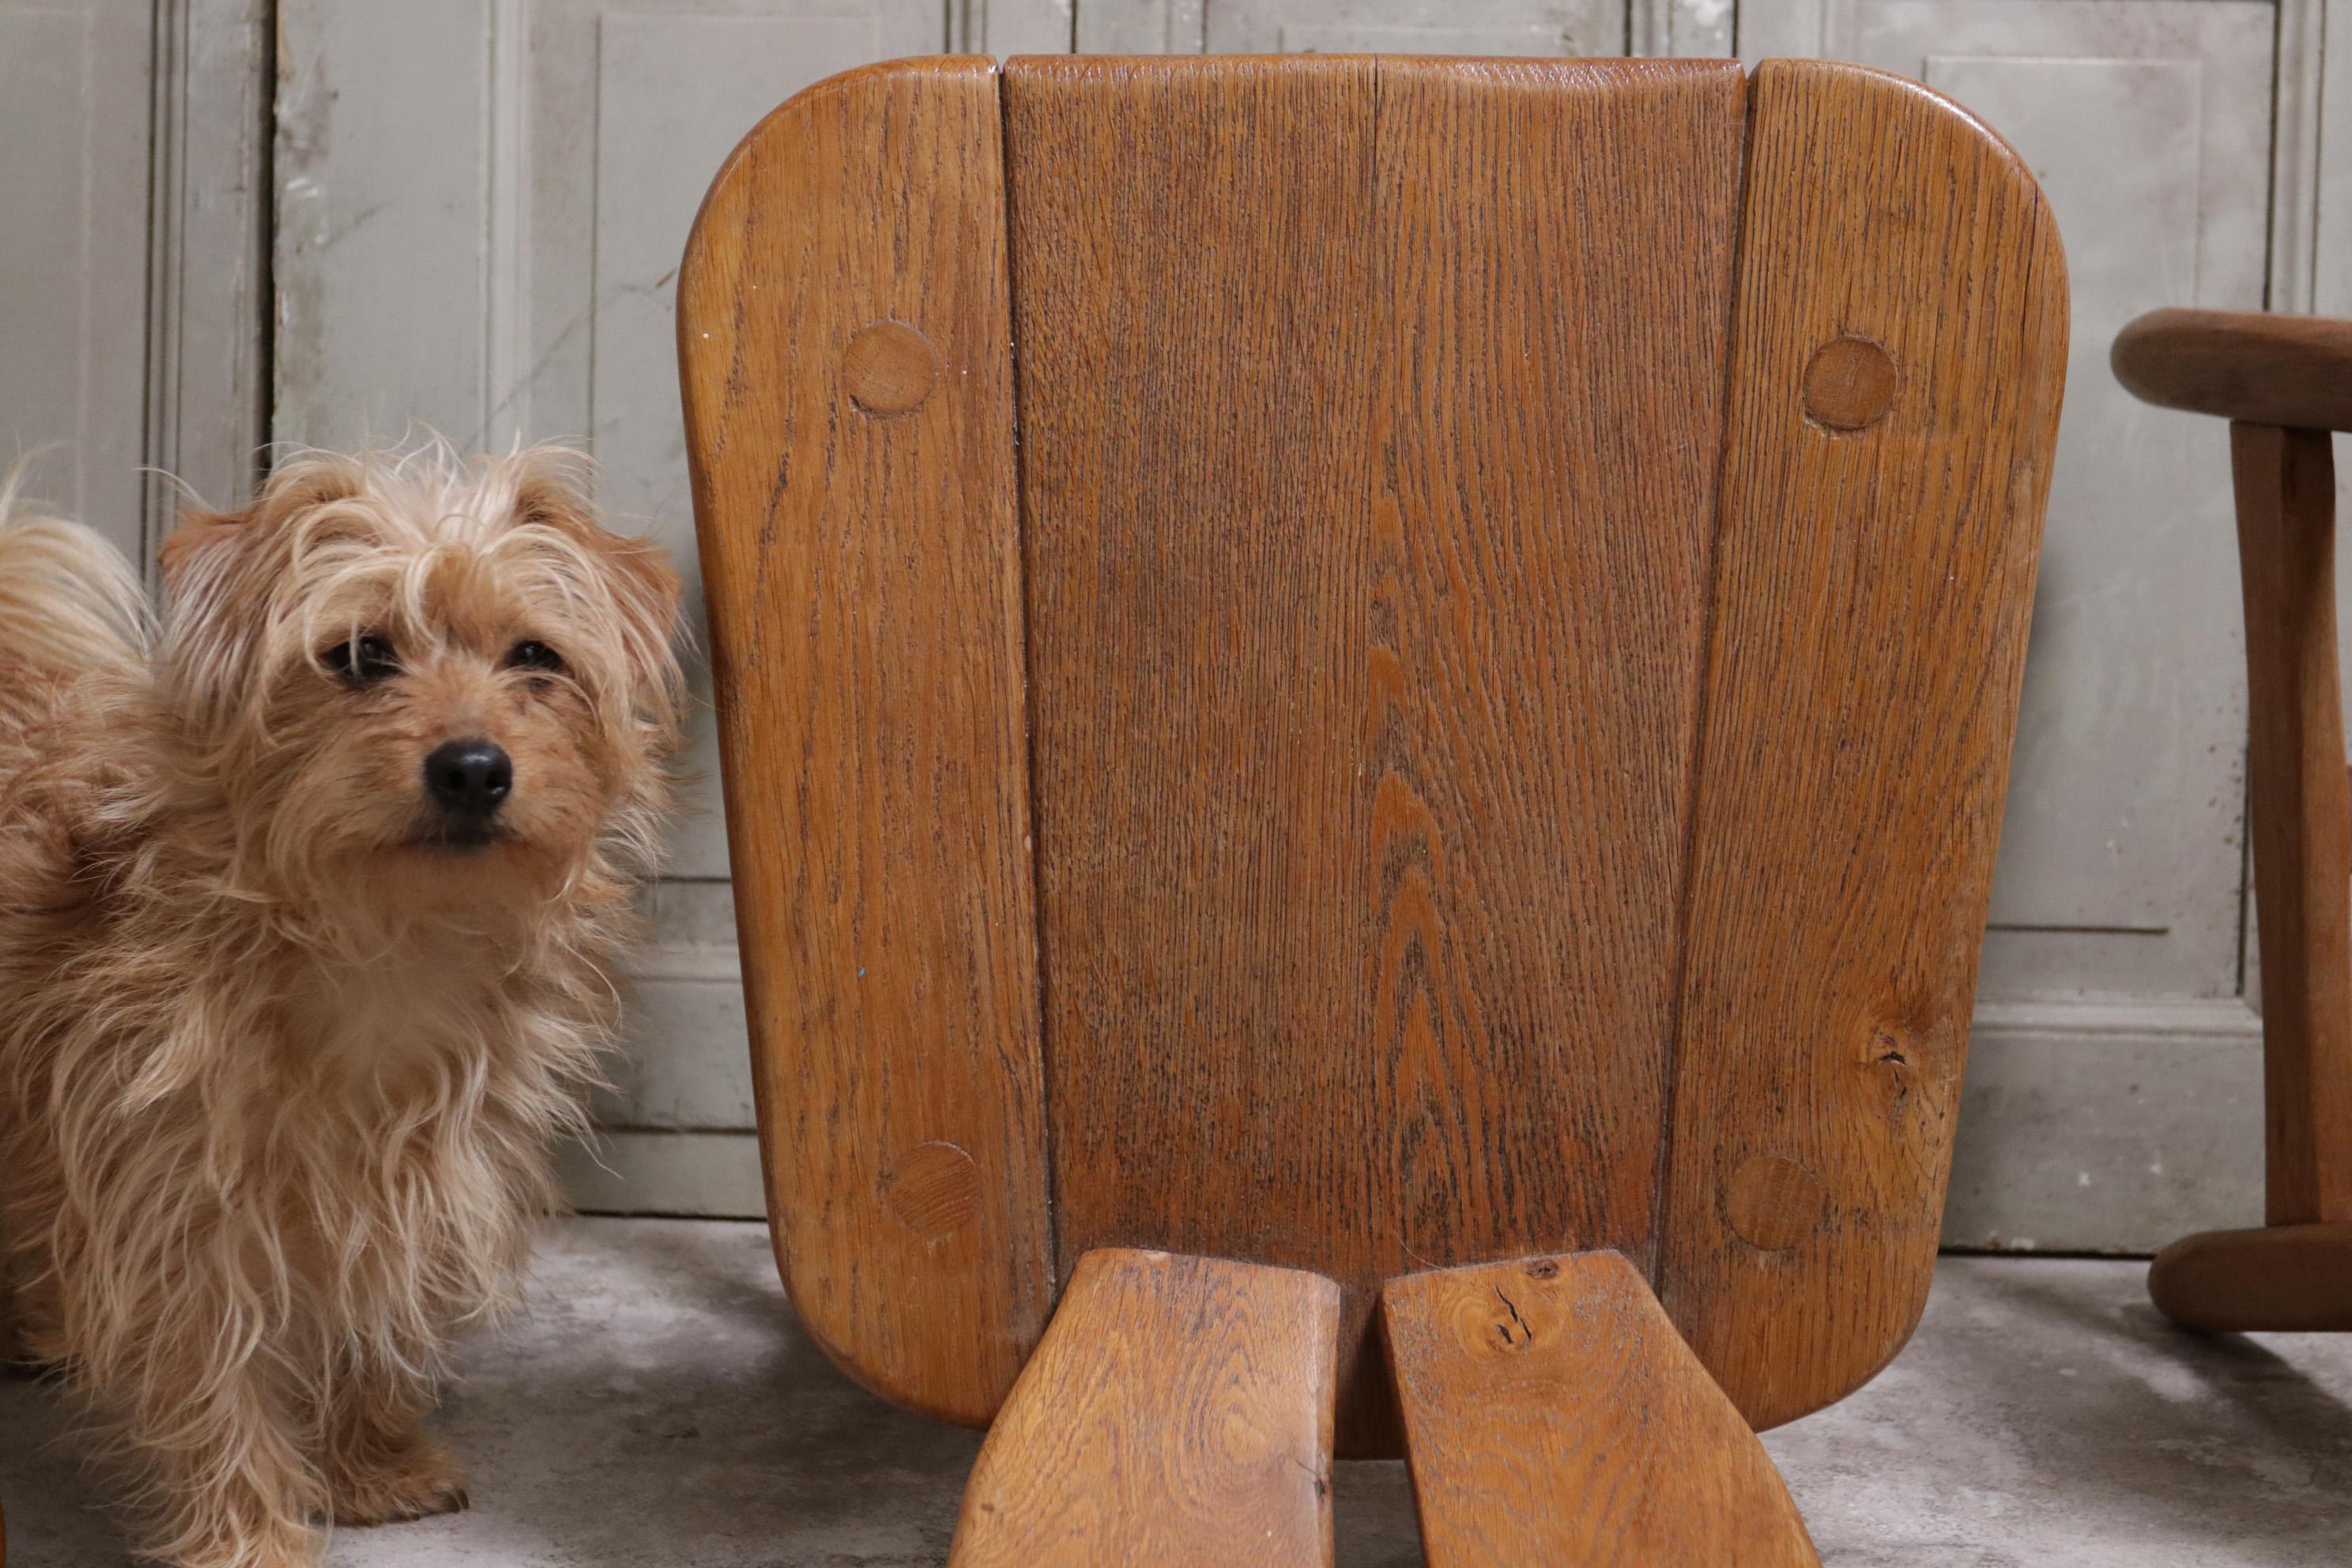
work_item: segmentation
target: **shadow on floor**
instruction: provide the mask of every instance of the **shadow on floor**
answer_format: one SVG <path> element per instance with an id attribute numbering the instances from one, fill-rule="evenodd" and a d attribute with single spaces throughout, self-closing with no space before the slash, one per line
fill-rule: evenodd
<path id="1" fill-rule="evenodd" d="M 593 1219 L 559 1227 L 542 1247 L 527 1320 L 472 1343 L 439 1424 L 473 1465 L 475 1509 L 465 1515 L 337 1536 L 329 1563 L 341 1568 L 909 1568 L 943 1562 L 978 1436 L 895 1412 L 852 1384 L 793 1326 L 759 1226 Z M 2063 1563 L 2076 1568 L 2294 1568 L 2352 1561 L 2352 1335 L 2202 1340 L 2178 1333 L 2144 1306 L 2140 1265 L 2103 1262 L 1948 1258 L 1916 1341 L 1877 1381 L 1845 1403 L 1768 1436 L 1832 1568 L 1991 1568 Z M 0 1379 L 0 1492 L 9 1508 L 12 1568 L 114 1568 L 127 1560 L 121 1529 L 96 1509 L 114 1489 L 54 1438 L 61 1419 L 52 1390 L 23 1379 Z M 1342 1568 L 1410 1568 L 1420 1562 L 1402 1466 L 1340 1466 L 1334 1494 Z"/>
<path id="2" fill-rule="evenodd" d="M 2145 1264 L 2124 1261 L 1945 1258 L 1919 1333 L 1882 1378 L 1838 1406 L 1768 1437 L 1830 1562 L 1858 1568 L 1932 1563 L 1989 1568 L 2061 1562 L 2152 1568 L 2225 1563 L 2319 1568 L 2352 1559 L 2352 1335 L 2199 1338 L 2177 1331 L 2145 1303 Z"/>

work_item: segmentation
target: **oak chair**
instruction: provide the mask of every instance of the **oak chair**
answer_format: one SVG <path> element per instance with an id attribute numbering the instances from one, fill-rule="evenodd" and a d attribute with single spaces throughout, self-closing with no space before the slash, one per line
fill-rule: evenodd
<path id="1" fill-rule="evenodd" d="M 956 1564 L 1326 1563 L 1331 1455 L 1408 1455 L 1432 1563 L 1813 1563 L 1805 1530 L 1754 1433 L 1848 1394 L 1905 1342 L 1929 1286 L 2019 689 L 2066 346 L 2064 266 L 2051 215 L 2021 162 L 1972 118 L 1914 83 L 1839 64 L 1706 62 L 1074 58 L 906 61 L 840 76 L 786 102 L 740 144 L 706 198 L 680 275 L 682 361 L 773 1238 L 801 1322 L 854 1377 L 905 1407 L 992 1429 L 965 1495 Z"/>
<path id="2" fill-rule="evenodd" d="M 2168 1246 L 2153 1263 L 2148 1285 L 2157 1306 L 2181 1325 L 2204 1331 L 2352 1330 L 2352 786 L 2347 786 L 2336 632 L 2334 431 L 2352 429 L 2352 321 L 2168 309 L 2137 318 L 2116 337 L 2110 362 L 2123 385 L 2148 403 L 2229 418 L 2249 675 L 2250 795 L 2263 1023 L 2267 1215 L 2263 1227 L 2196 1234 Z"/>

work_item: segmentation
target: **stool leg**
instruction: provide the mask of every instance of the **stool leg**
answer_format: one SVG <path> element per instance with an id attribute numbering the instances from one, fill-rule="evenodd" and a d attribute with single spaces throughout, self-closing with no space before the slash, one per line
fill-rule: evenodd
<path id="1" fill-rule="evenodd" d="M 2149 1289 L 2157 1307 L 2183 1326 L 2205 1331 L 2352 1328 L 2352 788 L 2347 788 L 2339 701 L 2335 603 L 2335 489 L 2330 434 L 2233 423 L 2231 432 L 2249 670 L 2251 825 L 2262 958 L 2268 1228 L 2201 1233 L 2167 1247 L 2150 1268 Z"/>
<path id="2" fill-rule="evenodd" d="M 2171 1244 L 2159 1253 L 2150 1269 L 2149 1289 L 2155 1306 L 2176 1323 L 2198 1332 L 2352 1331 L 2352 1224 L 2279 1226 L 2196 1234 Z"/>
<path id="3" fill-rule="evenodd" d="M 2329 434 L 2235 425 L 2231 429 L 2249 662 L 2251 815 L 2263 963 L 2269 1225 L 2352 1221 L 2352 790 L 2347 790 L 2338 686 L 2335 605 L 2333 466 Z"/>
<path id="4" fill-rule="evenodd" d="M 1429 1568 L 1609 1565 L 1612 1568 L 1820 1568 L 1802 1521 L 1763 1447 L 1679 1335 L 1639 1273 L 1617 1253 L 1595 1252 L 1424 1273 L 1391 1280 L 1382 1292 L 1382 1317 L 1404 1416 L 1409 1462 Z"/>
<path id="5" fill-rule="evenodd" d="M 1166 1253 L 1108 1249 L 1082 1257 L 1044 1337 L 992 1425 L 965 1493 L 950 1568 L 1314 1568 L 1333 1561 L 1328 1481 L 1332 1441 L 1339 1289 L 1313 1273 Z"/>

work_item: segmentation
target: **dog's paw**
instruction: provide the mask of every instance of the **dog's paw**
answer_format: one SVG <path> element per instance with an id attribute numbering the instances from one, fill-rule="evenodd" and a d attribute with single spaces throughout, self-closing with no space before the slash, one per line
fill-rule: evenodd
<path id="1" fill-rule="evenodd" d="M 465 1469 L 454 1453 L 439 1442 L 427 1438 L 366 1472 L 342 1479 L 335 1489 L 333 1517 L 338 1525 L 365 1527 L 463 1510 L 468 1505 Z"/>
<path id="2" fill-rule="evenodd" d="M 224 1525 L 205 1531 L 200 1540 L 183 1539 L 150 1552 L 150 1556 L 180 1568 L 318 1568 L 326 1540 L 320 1531 L 281 1522 L 257 1526 Z"/>

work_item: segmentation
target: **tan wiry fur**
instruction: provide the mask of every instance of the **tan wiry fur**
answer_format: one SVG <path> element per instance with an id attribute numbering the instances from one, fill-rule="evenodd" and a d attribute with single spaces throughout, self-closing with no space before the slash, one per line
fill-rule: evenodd
<path id="1" fill-rule="evenodd" d="M 614 1021 L 613 963 L 629 933 L 628 892 L 648 864 L 677 737 L 676 575 L 656 550 L 596 525 L 574 460 L 547 448 L 461 464 L 436 447 L 403 458 L 310 456 L 281 465 L 248 510 L 192 518 L 164 547 L 167 613 L 152 646 L 132 574 L 86 530 L 0 514 L 0 1257 L 26 1346 L 78 1384 L 141 1468 L 150 1554 L 189 1568 L 271 1568 L 316 1560 L 326 1520 L 368 1524 L 463 1505 L 462 1472 L 421 1424 L 453 1332 L 512 1300 L 534 1216 L 551 1206 L 548 1146 L 581 1119 L 579 1091 Z M 485 736 L 513 758 L 496 840 L 468 848 L 435 837 L 421 759 L 444 740 Z M 366 633 L 396 649 L 398 673 L 362 685 L 328 657 Z M 560 669 L 511 665 L 521 640 L 556 649 Z"/>

